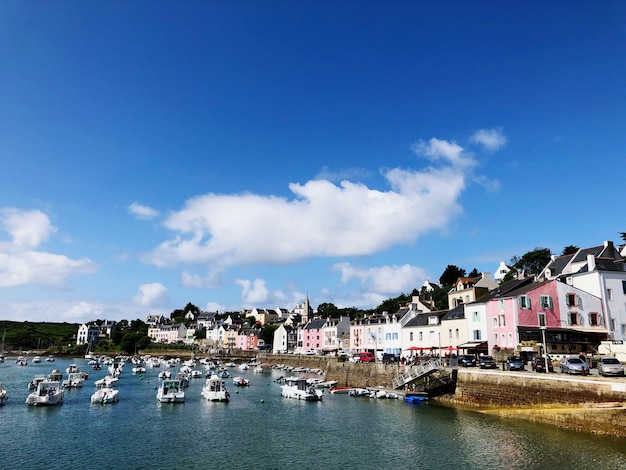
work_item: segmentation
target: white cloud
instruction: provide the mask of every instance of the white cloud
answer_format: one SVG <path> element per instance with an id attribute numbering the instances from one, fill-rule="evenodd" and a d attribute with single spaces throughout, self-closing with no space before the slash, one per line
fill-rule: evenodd
<path id="1" fill-rule="evenodd" d="M 241 299 L 244 306 L 249 307 L 263 307 L 269 305 L 280 305 L 286 301 L 286 297 L 280 290 L 271 291 L 267 288 L 266 283 L 263 279 L 258 278 L 253 281 L 245 279 L 236 279 L 235 283 L 241 287 Z"/>
<path id="2" fill-rule="evenodd" d="M 152 208 L 138 203 L 139 202 L 134 202 L 128 206 L 128 211 L 132 214 L 137 218 L 143 220 L 149 220 L 159 216 L 159 212 Z"/>
<path id="3" fill-rule="evenodd" d="M 396 168 L 381 170 L 381 175 L 388 186 L 387 190 L 372 189 L 363 184 L 344 180 L 337 184 L 321 179 L 289 184 L 292 197 L 265 196 L 248 193 L 227 195 L 209 193 L 189 199 L 181 209 L 170 214 L 164 221 L 164 226 L 172 231 L 173 236 L 142 257 L 145 262 L 161 267 L 182 264 L 208 264 L 214 269 L 224 269 L 229 266 L 251 264 L 289 264 L 316 257 L 363 256 L 386 250 L 395 245 L 413 243 L 421 236 L 433 231 L 446 231 L 448 225 L 463 212 L 459 200 L 469 181 L 476 182 L 491 190 L 496 190 L 499 184 L 473 172 L 478 163 L 473 154 L 454 142 L 432 138 L 427 142 L 421 141 L 412 146 L 417 155 L 430 161 L 432 165 L 418 170 Z M 483 131 L 477 132 L 473 138 L 495 149 L 495 144 L 506 140 L 500 131 Z M 207 286 L 207 280 L 187 272 L 183 277 L 183 284 L 189 286 Z"/>
<path id="4" fill-rule="evenodd" d="M 418 171 L 396 168 L 382 171 L 382 175 L 390 188 L 386 191 L 371 189 L 364 185 L 344 180 L 338 185 L 322 180 L 312 180 L 303 184 L 293 183 L 289 185 L 293 198 L 247 194 L 231 195 L 207 194 L 188 199 L 181 210 L 173 212 L 163 224 L 175 234 L 144 257 L 144 261 L 161 267 L 185 263 L 209 263 L 220 268 L 240 264 L 269 263 L 276 264 L 295 263 L 307 258 L 322 256 L 351 256 L 366 255 L 385 250 L 397 244 L 410 244 L 422 235 L 435 230 L 445 231 L 449 223 L 463 211 L 458 201 L 477 162 L 457 144 L 432 138 L 428 143 L 417 143 L 415 149 L 418 155 L 427 157 L 434 165 Z"/>
<path id="5" fill-rule="evenodd" d="M 62 255 L 32 251 L 27 251 L 15 254 L 0 253 L 0 287 L 13 287 L 32 283 L 52 287 L 62 287 L 67 276 L 71 274 L 89 274 L 95 272 L 98 268 L 97 264 L 86 258 L 74 260 Z"/>
<path id="6" fill-rule="evenodd" d="M 27 211 L 14 208 L 0 208 L 0 225 L 4 231 L 8 232 L 12 239 L 12 248 L 21 249 L 35 248 L 48 239 L 51 234 L 55 233 L 57 229 L 51 225 L 50 221 L 47 215 L 37 210 Z M 10 246 L 5 243 L 0 245 L 0 250 L 6 249 Z"/>
<path id="7" fill-rule="evenodd" d="M 427 142 L 421 140 L 412 146 L 413 151 L 419 155 L 425 156 L 434 162 L 441 161 L 447 162 L 451 164 L 455 167 L 473 167 L 476 163 L 472 155 L 464 151 L 463 147 L 455 143 L 435 138 L 432 138 Z"/>
<path id="8" fill-rule="evenodd" d="M 135 303 L 141 305 L 146 306 L 153 305 L 157 303 L 162 302 L 167 291 L 166 287 L 159 283 L 150 283 L 146 284 L 139 285 L 139 292 L 133 299 Z"/>
<path id="9" fill-rule="evenodd" d="M 223 312 L 226 310 L 225 306 L 216 302 L 207 302 L 205 309 L 205 311 L 210 312 Z"/>
<path id="10" fill-rule="evenodd" d="M 506 144 L 507 140 L 503 133 L 502 133 L 501 129 L 481 129 L 476 132 L 471 138 L 471 142 L 479 144 L 489 151 L 493 151 L 497 150 Z"/>
<path id="11" fill-rule="evenodd" d="M 7 232 L 11 238 L 11 242 L 0 242 L 0 287 L 14 287 L 33 283 L 45 286 L 61 288 L 68 276 L 75 273 L 88 274 L 95 272 L 98 268 L 97 264 L 88 258 L 72 259 L 64 255 L 32 250 L 48 239 L 57 229 L 51 225 L 47 215 L 39 211 L 28 211 L 12 208 L 0 208 L 0 228 Z"/>
<path id="12" fill-rule="evenodd" d="M 221 282 L 221 275 L 224 270 L 216 269 L 209 270 L 208 274 L 204 276 L 184 270 L 181 276 L 181 286 L 188 288 L 215 288 L 220 286 Z"/>
<path id="13" fill-rule="evenodd" d="M 395 265 L 365 268 L 356 267 L 348 263 L 338 263 L 333 266 L 333 270 L 341 272 L 341 282 L 346 283 L 354 279 L 358 280 L 362 286 L 360 290 L 376 296 L 378 298 L 387 294 L 392 294 L 396 295 L 401 292 L 409 293 L 415 288 L 419 288 L 427 275 L 424 269 L 407 264 L 400 266 Z"/>

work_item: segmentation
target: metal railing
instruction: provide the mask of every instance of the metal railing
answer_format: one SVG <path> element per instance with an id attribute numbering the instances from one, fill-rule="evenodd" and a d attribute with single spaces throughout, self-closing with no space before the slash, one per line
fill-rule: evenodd
<path id="1" fill-rule="evenodd" d="M 439 358 L 433 358 L 411 366 L 402 374 L 393 379 L 393 387 L 396 389 L 401 388 L 405 385 L 434 370 L 438 370 L 444 368 L 443 360 Z"/>

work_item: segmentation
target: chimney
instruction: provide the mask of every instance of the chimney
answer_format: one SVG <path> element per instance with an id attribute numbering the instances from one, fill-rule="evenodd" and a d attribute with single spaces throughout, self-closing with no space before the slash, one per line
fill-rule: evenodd
<path id="1" fill-rule="evenodd" d="M 596 269 L 596 265 L 595 258 L 593 254 L 589 254 L 587 255 L 587 259 L 588 271 L 590 272 L 595 270 Z"/>

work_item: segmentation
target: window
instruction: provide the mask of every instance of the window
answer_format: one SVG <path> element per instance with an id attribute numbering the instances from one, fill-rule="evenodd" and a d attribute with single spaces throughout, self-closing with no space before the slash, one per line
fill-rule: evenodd
<path id="1" fill-rule="evenodd" d="M 452 329 L 449 329 L 449 339 L 452 339 L 453 338 Z"/>
<path id="2" fill-rule="evenodd" d="M 410 332 L 410 341 L 413 341 L 414 337 L 413 339 L 413 332 Z"/>
<path id="3" fill-rule="evenodd" d="M 622 283 L 623 293 L 626 294 L 626 280 L 622 280 Z"/>
<path id="4" fill-rule="evenodd" d="M 569 313 L 568 314 L 568 321 L 570 325 L 579 326 L 584 326 L 584 322 L 582 314 L 575 312 L 571 312 Z"/>
<path id="5" fill-rule="evenodd" d="M 608 300 L 613 300 L 612 290 L 613 289 L 609 288 L 607 290 L 607 296 Z"/>
<path id="6" fill-rule="evenodd" d="M 423 332 L 419 332 L 419 341 L 422 341 L 423 339 Z"/>
<path id="7" fill-rule="evenodd" d="M 455 329 L 456 340 L 457 339 L 459 339 L 459 329 Z"/>
<path id="8" fill-rule="evenodd" d="M 498 334 L 496 334 L 498 333 L 494 334 L 494 344 L 497 345 L 498 343 Z"/>
<path id="9" fill-rule="evenodd" d="M 522 296 L 518 296 L 518 304 L 520 308 L 529 309 L 530 307 L 530 299 L 529 297 L 525 295 L 520 295 Z"/>
<path id="10" fill-rule="evenodd" d="M 499 323 L 501 327 L 505 327 L 506 325 L 505 319 L 505 315 L 504 314 L 500 314 L 502 315 L 499 315 Z"/>
<path id="11" fill-rule="evenodd" d="M 569 294 L 566 294 L 566 302 L 567 306 L 571 307 L 576 305 L 576 294 L 571 293 L 567 293 Z"/>
<path id="12" fill-rule="evenodd" d="M 473 330 L 473 340 L 478 341 L 482 340 L 481 339 L 481 331 L 479 330 Z"/>
<path id="13" fill-rule="evenodd" d="M 498 302 L 498 307 L 499 311 L 505 311 L 506 306 L 505 301 L 504 299 L 499 299 Z"/>
<path id="14" fill-rule="evenodd" d="M 545 313 L 538 313 L 538 326 L 541 327 L 546 327 L 546 317 Z"/>
<path id="15" fill-rule="evenodd" d="M 473 321 L 476 322 L 480 321 L 480 316 L 479 312 L 473 312 Z"/>
<path id="16" fill-rule="evenodd" d="M 542 295 L 540 298 L 541 307 L 544 308 L 552 308 L 553 304 L 552 305 L 552 300 L 551 296 L 546 295 Z"/>
<path id="17" fill-rule="evenodd" d="M 508 338 L 507 345 L 508 347 L 512 347 L 513 345 L 513 338 L 512 333 L 508 333 Z"/>
<path id="18" fill-rule="evenodd" d="M 494 328 L 499 326 L 498 317 L 494 317 L 493 320 L 493 324 Z"/>
<path id="19" fill-rule="evenodd" d="M 603 325 L 603 317 L 597 312 L 590 312 L 588 315 L 589 326 L 598 326 Z"/>

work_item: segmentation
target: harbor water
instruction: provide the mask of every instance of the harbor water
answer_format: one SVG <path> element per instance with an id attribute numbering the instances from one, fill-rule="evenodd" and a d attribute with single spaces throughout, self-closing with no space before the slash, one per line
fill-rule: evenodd
<path id="1" fill-rule="evenodd" d="M 37 469 L 153 469 L 477 469 L 626 469 L 626 442 L 622 439 L 577 433 L 534 423 L 505 419 L 433 404 L 410 404 L 400 400 L 362 398 L 325 393 L 322 402 L 305 402 L 281 397 L 278 378 L 290 374 L 283 370 L 269 370 L 262 374 L 230 368 L 231 375 L 243 375 L 251 381 L 249 387 L 235 387 L 230 378 L 224 379 L 231 394 L 230 403 L 212 403 L 200 398 L 204 378 L 192 379 L 183 404 L 160 404 L 156 399 L 159 369 L 147 369 L 145 374 L 136 375 L 131 372 L 132 365 L 127 363 L 118 383 L 120 401 L 109 405 L 92 405 L 89 398 L 95 390 L 94 381 L 106 376 L 106 367 L 94 372 L 84 359 L 55 361 L 18 367 L 10 356 L 0 367 L 0 379 L 10 398 L 0 409 L 1 437 L 0 457 L 4 468 Z M 91 374 L 81 389 L 65 390 L 64 404 L 52 407 L 30 407 L 25 404 L 29 382 L 36 374 L 48 374 L 55 368 L 64 372 L 71 361 Z M 206 371 L 200 364 L 195 369 Z"/>

